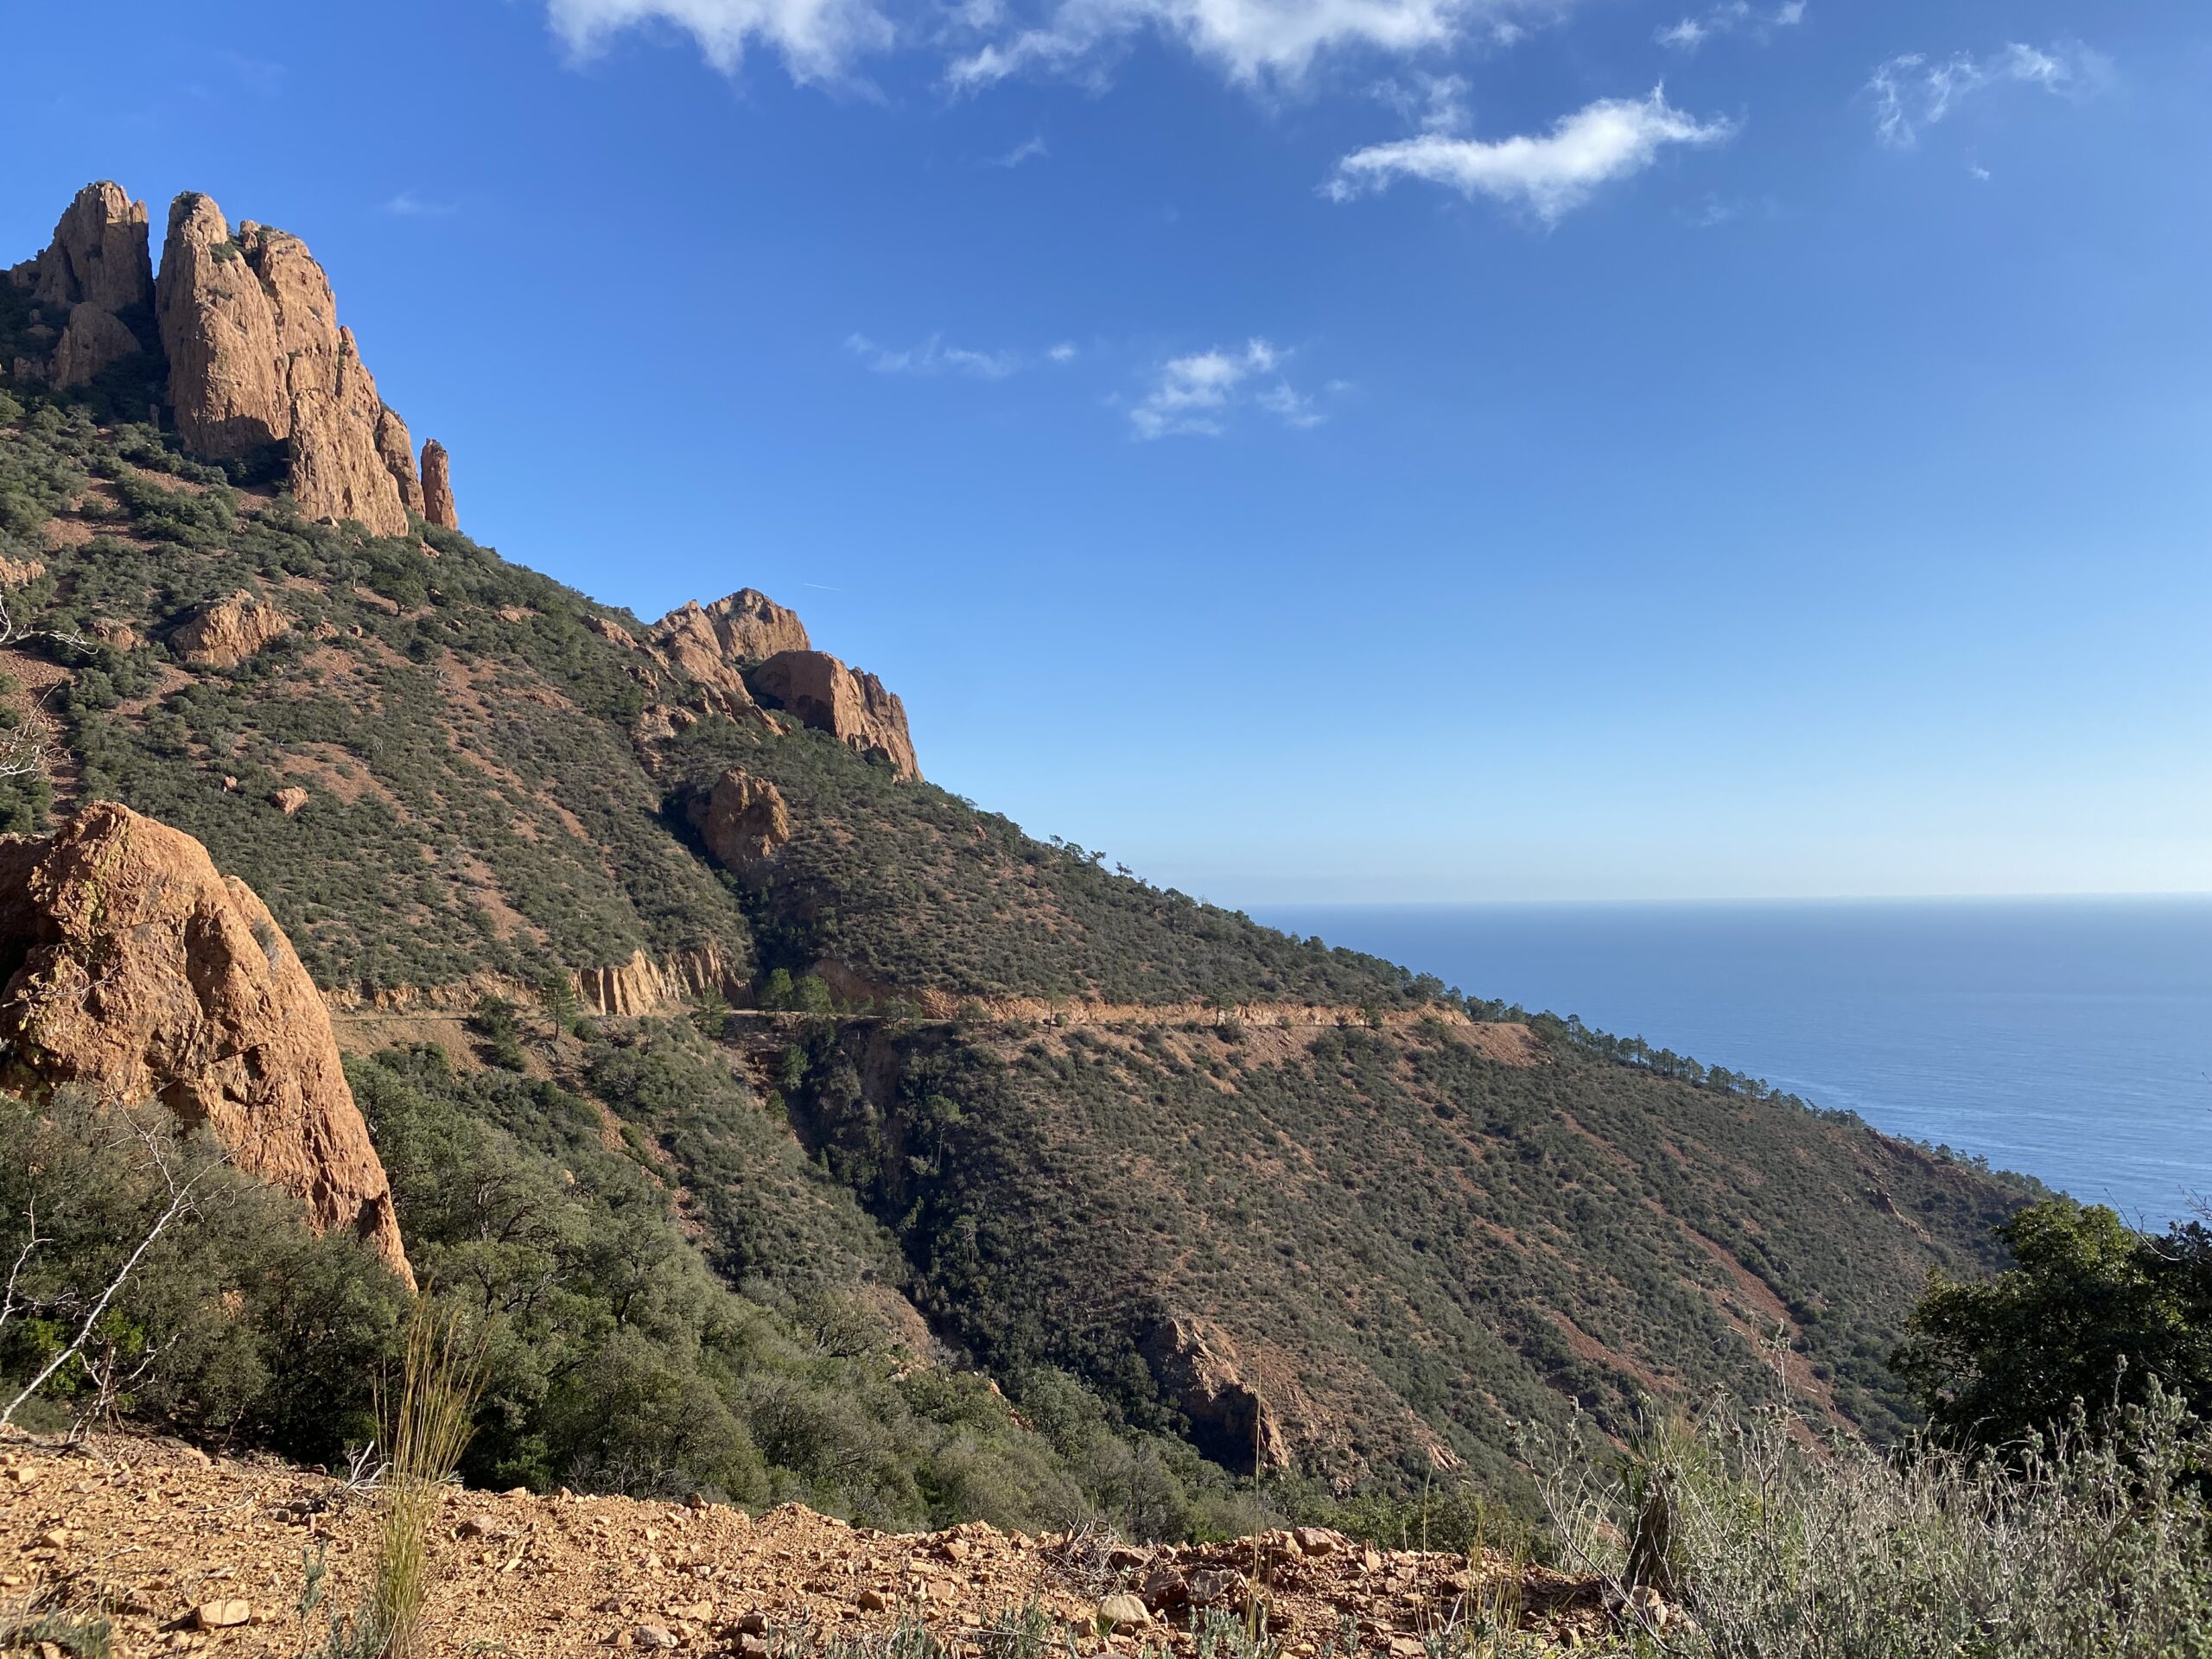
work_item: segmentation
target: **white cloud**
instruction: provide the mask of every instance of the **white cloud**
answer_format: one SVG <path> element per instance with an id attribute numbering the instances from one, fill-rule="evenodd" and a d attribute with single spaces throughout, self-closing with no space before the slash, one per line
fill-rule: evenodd
<path id="1" fill-rule="evenodd" d="M 762 43 L 780 53 L 793 79 L 802 82 L 842 80 L 857 58 L 892 46 L 897 34 L 889 18 L 868 0 L 547 0 L 549 20 L 555 33 L 577 58 L 587 58 L 604 49 L 609 39 L 629 29 L 658 24 L 690 35 L 709 65 L 726 73 L 734 73 L 750 46 Z"/>
<path id="2" fill-rule="evenodd" d="M 1003 379 L 1024 366 L 1019 354 L 1009 352 L 984 352 L 945 344 L 940 335 L 932 334 L 917 346 L 903 349 L 887 348 L 857 333 L 848 337 L 844 346 L 875 373 L 931 376 L 952 373 L 988 379 Z"/>
<path id="3" fill-rule="evenodd" d="M 1240 82 L 1295 81 L 1325 52 L 1357 48 L 1401 54 L 1449 45 L 1481 23 L 1494 43 L 1508 44 L 1522 32 L 1504 14 L 1521 9 L 1521 0 L 1046 0 L 1041 19 L 1001 39 L 988 41 L 951 63 L 948 77 L 953 86 L 973 90 L 1027 71 L 1065 72 L 1130 36 L 1151 30 L 1178 42 Z"/>
<path id="4" fill-rule="evenodd" d="M 1166 360 L 1156 372 L 1150 390 L 1128 412 L 1137 436 L 1147 441 L 1173 435 L 1221 435 L 1229 413 L 1247 401 L 1294 428 L 1311 428 L 1325 419 L 1312 397 L 1295 390 L 1281 372 L 1289 353 L 1256 337 L 1239 350 L 1214 349 Z"/>
<path id="5" fill-rule="evenodd" d="M 2028 86 L 2063 97 L 2084 97 L 2104 88 L 2113 78 L 2111 60 L 2076 41 L 2061 41 L 2045 50 L 2015 42 L 1983 59 L 1960 53 L 1939 62 L 1920 53 L 1898 55 L 1877 67 L 1866 89 L 1873 102 L 1878 137 L 1891 148 L 1911 148 L 1925 128 L 1942 123 L 1967 99 L 1991 89 L 2009 86 Z"/>
<path id="6" fill-rule="evenodd" d="M 1807 0 L 1787 0 L 1769 10 L 1754 5 L 1751 0 L 1722 0 L 1704 13 L 1685 17 L 1656 31 L 1655 38 L 1661 45 L 1691 53 L 1715 37 L 1748 30 L 1762 39 L 1775 29 L 1795 27 L 1803 22 L 1808 10 Z"/>
<path id="7" fill-rule="evenodd" d="M 1058 365 L 1074 361 L 1078 355 L 1078 349 L 1072 342 L 1060 342 L 1050 347 L 1046 353 L 1048 359 Z"/>
<path id="8" fill-rule="evenodd" d="M 1243 83 L 1296 81 L 1324 54 L 1351 50 L 1401 55 L 1461 44 L 1479 48 L 1508 48 L 1526 34 L 1522 14 L 1539 22 L 1558 19 L 1576 0 L 940 0 L 928 7 L 906 0 L 544 0 L 550 27 L 575 59 L 589 59 L 627 30 L 644 29 L 688 36 L 712 67 L 733 74 L 756 47 L 780 54 L 795 81 L 850 82 L 860 59 L 898 47 L 933 44 L 950 54 L 944 78 L 954 89 L 977 90 L 1019 73 L 1075 72 L 1141 34 L 1160 35 Z"/>
<path id="9" fill-rule="evenodd" d="M 1036 135 L 1015 146 L 1002 156 L 994 158 L 991 164 L 999 168 L 1009 169 L 1016 168 L 1031 160 L 1046 158 L 1049 153 L 1046 142 L 1041 135 Z"/>
<path id="10" fill-rule="evenodd" d="M 1703 122 L 1667 104 L 1662 86 L 1643 99 L 1602 99 L 1560 119 L 1548 134 L 1483 141 L 1433 132 L 1363 149 L 1343 158 L 1324 192 L 1339 202 L 1407 176 L 1526 207 L 1548 225 L 1581 204 L 1602 184 L 1643 171 L 1669 144 L 1705 145 L 1726 141 L 1737 129 L 1725 118 Z"/>

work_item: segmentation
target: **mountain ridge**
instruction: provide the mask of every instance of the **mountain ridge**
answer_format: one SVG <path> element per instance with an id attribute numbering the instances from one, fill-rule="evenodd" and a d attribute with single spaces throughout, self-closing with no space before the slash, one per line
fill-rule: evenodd
<path id="1" fill-rule="evenodd" d="M 194 456 L 188 422 L 141 419 L 168 385 L 149 346 L 79 387 L 54 385 L 53 353 L 70 319 L 37 295 L 35 259 L 0 292 L 0 362 L 32 365 L 0 397 L 0 549 L 16 628 L 0 649 L 11 718 L 60 759 L 43 776 L 0 780 L 0 820 L 29 830 L 80 801 L 117 799 L 193 836 L 263 896 L 334 1007 L 467 1009 L 499 1058 L 595 1103 L 608 1136 L 667 1194 L 706 1264 L 791 1306 L 821 1285 L 776 1235 L 868 1240 L 831 1262 L 855 1295 L 889 1288 L 926 1317 L 931 1341 L 1021 1398 L 1072 1377 L 1131 1431 L 1178 1435 L 1224 1467 L 1351 1490 L 1449 1477 L 1519 1491 L 1518 1427 L 1589 1415 L 1628 1433 L 1649 1395 L 1777 1392 L 1768 1341 L 1778 1329 L 1796 1355 L 1791 1377 L 1836 1424 L 1892 1437 L 1911 1412 L 1884 1357 L 1929 1270 L 1986 1265 L 1990 1230 L 2028 1192 L 1702 1069 L 1671 1075 L 1565 1022 L 1521 1020 L 1384 961 L 1289 936 L 1120 874 L 1079 845 L 1039 840 L 924 779 L 897 696 L 817 647 L 797 617 L 751 588 L 645 624 L 503 559 L 449 526 L 410 508 L 400 534 L 306 512 L 313 433 L 214 461 Z M 312 289 L 291 244 L 254 238 L 209 281 L 264 267 Z M 228 605 L 219 652 L 188 631 Z M 332 352 L 333 396 L 354 386 L 346 349 Z"/>

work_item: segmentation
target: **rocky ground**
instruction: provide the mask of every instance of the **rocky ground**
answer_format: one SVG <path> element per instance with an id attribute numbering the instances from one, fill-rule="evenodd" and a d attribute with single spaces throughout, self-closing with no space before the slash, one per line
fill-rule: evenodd
<path id="1" fill-rule="evenodd" d="M 767 1659 L 924 1627 L 957 1659 L 995 1659 L 1023 1650 L 1004 1634 L 1026 1619 L 1048 1654 L 1196 1653 L 1210 1611 L 1266 1628 L 1268 1647 L 1290 1659 L 1357 1649 L 1405 1659 L 1437 1650 L 1433 1639 L 1495 1619 L 1570 1649 L 1606 1645 L 1615 1629 L 1599 1586 L 1497 1559 L 1375 1550 L 1311 1528 L 1224 1544 L 1144 1549 L 1083 1534 L 1031 1537 L 973 1523 L 934 1535 L 882 1535 L 787 1504 L 757 1518 L 726 1506 L 452 1491 L 433 1526 L 430 1651 L 548 1654 L 641 1647 Z M 72 1631 L 105 1619 L 113 1657 L 200 1649 L 298 1656 L 322 1647 L 331 1615 L 359 1605 L 376 1537 L 375 1498 L 335 1478 L 264 1459 L 212 1459 L 172 1441 L 104 1436 L 68 1454 L 16 1441 L 0 1458 L 0 1645 L 93 1658 Z"/>

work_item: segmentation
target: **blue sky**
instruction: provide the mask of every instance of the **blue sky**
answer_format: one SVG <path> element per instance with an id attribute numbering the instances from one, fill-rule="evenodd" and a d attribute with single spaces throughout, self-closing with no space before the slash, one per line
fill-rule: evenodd
<path id="1" fill-rule="evenodd" d="M 958 792 L 1219 901 L 2176 891 L 2212 888 L 2212 14 L 2167 3 L 1572 0 L 470 0 L 304 6 L 203 0 L 191 7 L 91 4 L 10 28 L 16 124 L 0 184 L 0 250 L 29 255 L 78 184 L 111 175 L 156 207 L 184 188 L 301 234 L 324 261 L 388 401 L 451 449 L 465 527 L 505 553 L 644 615 L 752 584 L 799 608 L 820 642 L 905 695 L 926 772 Z"/>

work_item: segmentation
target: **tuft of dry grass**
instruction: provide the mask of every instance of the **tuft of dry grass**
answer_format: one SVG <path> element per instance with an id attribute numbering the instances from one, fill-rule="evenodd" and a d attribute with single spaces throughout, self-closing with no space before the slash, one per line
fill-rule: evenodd
<path id="1" fill-rule="evenodd" d="M 420 1659 L 427 1649 L 423 1614 L 435 1575 L 429 1536 L 442 1490 L 452 1479 L 474 1431 L 474 1414 L 486 1382 L 486 1365 L 480 1344 L 455 1312 L 435 1305 L 426 1292 L 418 1295 L 409 1319 L 397 1376 L 383 1380 L 377 1390 L 378 1414 L 384 1428 L 386 1459 L 373 1479 L 378 1522 L 373 1573 L 360 1609 L 348 1619 L 334 1612 L 318 1659 Z M 319 1556 L 303 1559 L 302 1619 L 320 1601 L 324 1563 Z"/>
<path id="2" fill-rule="evenodd" d="M 435 1307 L 426 1296 L 418 1299 L 410 1319 L 396 1396 L 379 1399 L 380 1414 L 385 1423 L 391 1458 L 380 1492 L 377 1572 L 371 1597 L 370 1620 L 377 1638 L 376 1650 L 386 1659 L 416 1659 L 422 1649 L 422 1614 L 432 1579 L 428 1534 L 441 1489 L 451 1480 L 473 1433 L 474 1410 L 485 1383 L 486 1364 L 480 1348 L 466 1336 L 457 1315 Z"/>

